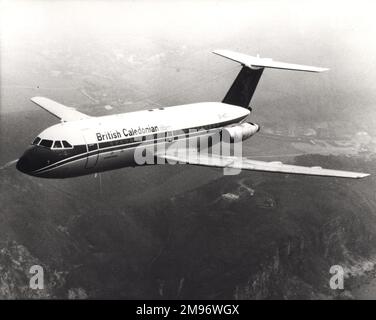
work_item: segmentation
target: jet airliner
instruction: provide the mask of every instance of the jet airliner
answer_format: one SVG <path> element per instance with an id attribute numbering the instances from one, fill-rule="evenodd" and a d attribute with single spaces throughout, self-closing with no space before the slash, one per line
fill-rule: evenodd
<path id="1" fill-rule="evenodd" d="M 192 150 L 186 152 L 176 152 L 177 140 L 188 140 L 199 137 L 208 137 L 224 133 L 235 139 L 246 140 L 261 130 L 258 124 L 245 121 L 251 112 L 250 103 L 264 69 L 268 68 L 312 72 L 322 72 L 329 69 L 281 62 L 226 50 L 217 50 L 213 53 L 241 64 L 240 71 L 224 98 L 221 102 L 206 102 L 168 107 L 97 117 L 90 116 L 44 97 L 33 97 L 31 101 L 60 119 L 60 123 L 46 129 L 38 135 L 17 162 L 17 169 L 28 175 L 45 178 L 64 178 L 73 177 L 126 167 L 133 167 L 139 165 L 134 155 L 141 146 L 154 150 L 155 145 L 163 145 L 165 152 L 153 151 L 156 158 L 194 165 L 272 172 L 351 178 L 362 178 L 369 175 L 365 173 L 302 166 L 290 165 L 275 161 L 270 162 L 258 161 L 236 156 L 216 154 L 209 155 Z M 192 151 L 196 152 L 194 157 L 187 156 Z"/>

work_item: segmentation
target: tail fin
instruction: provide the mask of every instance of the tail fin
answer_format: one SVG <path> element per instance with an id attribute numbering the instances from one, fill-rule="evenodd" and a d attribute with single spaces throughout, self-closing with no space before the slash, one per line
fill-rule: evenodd
<path id="1" fill-rule="evenodd" d="M 274 61 L 270 59 L 255 57 L 227 50 L 215 50 L 213 53 L 237 62 L 243 65 L 241 70 L 222 102 L 225 103 L 240 106 L 249 109 L 249 104 L 255 91 L 260 78 L 263 72 L 264 68 L 270 68 L 312 72 L 322 72 L 328 70 L 327 68 L 322 68 Z"/>

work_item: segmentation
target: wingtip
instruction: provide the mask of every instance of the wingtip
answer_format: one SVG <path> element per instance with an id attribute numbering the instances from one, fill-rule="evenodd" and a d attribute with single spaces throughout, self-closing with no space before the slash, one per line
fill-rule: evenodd
<path id="1" fill-rule="evenodd" d="M 33 102 L 35 102 L 41 99 L 45 99 L 45 98 L 40 96 L 36 96 L 29 99 Z"/>
<path id="2" fill-rule="evenodd" d="M 351 176 L 347 176 L 354 179 L 362 179 L 367 177 L 371 175 L 372 174 L 367 173 L 357 172 L 352 172 L 352 175 Z"/>
<path id="3" fill-rule="evenodd" d="M 215 50 L 213 50 L 212 53 L 217 55 L 221 55 L 221 57 L 224 50 L 218 49 Z"/>

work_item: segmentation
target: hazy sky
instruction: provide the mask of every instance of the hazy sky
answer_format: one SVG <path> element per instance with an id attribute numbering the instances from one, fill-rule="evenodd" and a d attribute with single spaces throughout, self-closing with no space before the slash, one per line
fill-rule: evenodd
<path id="1" fill-rule="evenodd" d="M 83 56 L 88 45 L 93 42 L 104 50 L 132 47 L 132 53 L 155 55 L 165 50 L 167 45 L 171 48 L 188 48 L 192 60 L 186 59 L 183 67 L 192 66 L 205 72 L 222 71 L 234 66 L 209 55 L 211 51 L 218 48 L 231 49 L 284 61 L 330 67 L 331 71 L 318 77 L 309 75 L 293 75 L 269 70 L 262 79 L 262 88 L 258 91 L 254 102 L 260 104 L 302 104 L 302 114 L 308 117 L 331 110 L 334 118 L 337 114 L 348 115 L 344 119 L 369 122 L 368 127 L 374 127 L 374 101 L 376 97 L 376 43 L 375 39 L 376 25 L 374 15 L 376 7 L 371 1 L 279 1 L 28 1 L 24 2 L 2 1 L 1 16 L 1 51 L 2 83 L 25 85 L 33 79 L 28 68 L 34 63 L 44 64 L 35 58 L 35 49 L 71 48 L 77 56 Z M 6 87 L 2 86 L 2 111 L 7 112 L 16 107 L 8 107 L 12 97 Z M 162 83 L 170 75 L 162 69 L 157 71 Z M 209 87 L 207 97 L 197 97 L 207 100 L 220 94 L 209 95 L 217 89 Z M 291 102 L 283 93 L 288 93 L 295 97 Z M 171 90 L 171 88 L 157 86 L 155 90 Z M 268 113 L 264 109 L 258 114 L 266 117 Z M 231 83 L 232 74 L 227 80 L 226 87 Z M 221 91 L 225 90 L 224 84 L 218 83 Z M 145 75 L 140 73 L 140 84 Z M 185 77 L 183 71 L 179 77 Z"/>
<path id="2" fill-rule="evenodd" d="M 280 39 L 279 45 L 290 47 L 295 44 L 281 42 L 290 39 L 296 40 L 305 39 L 304 45 L 309 47 L 313 41 L 344 41 L 356 47 L 368 46 L 369 53 L 376 51 L 373 36 L 376 30 L 373 1 L 226 1 L 32 1 L 15 1 L 2 1 L 1 15 L 2 29 L 2 41 L 13 41 L 32 36 L 40 37 L 65 35 L 72 38 L 78 37 L 118 35 L 132 34 L 138 36 L 160 37 L 174 41 L 200 45 L 209 41 L 220 42 L 230 39 L 243 37 L 246 32 L 248 39 L 263 39 L 257 49 L 261 50 L 271 40 Z M 274 41 L 273 48 L 278 45 Z M 319 44 L 315 42 L 313 48 Z"/>

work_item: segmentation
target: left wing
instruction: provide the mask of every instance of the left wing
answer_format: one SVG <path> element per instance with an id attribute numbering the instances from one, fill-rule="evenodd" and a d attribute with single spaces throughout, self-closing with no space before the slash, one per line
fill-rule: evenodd
<path id="1" fill-rule="evenodd" d="M 90 116 L 89 116 L 74 109 L 75 108 L 68 107 L 54 101 L 44 97 L 32 97 L 31 101 L 63 121 L 63 122 L 79 120 L 90 118 Z"/>
<path id="2" fill-rule="evenodd" d="M 230 156 L 224 156 L 213 154 L 209 155 L 200 153 L 195 150 L 183 149 L 173 149 L 169 148 L 165 153 L 156 156 L 165 159 L 171 162 L 175 162 L 195 165 L 228 168 L 251 170 L 257 171 L 272 172 L 298 174 L 320 176 L 326 176 L 346 178 L 364 178 L 370 174 L 355 172 L 338 170 L 326 169 L 319 167 L 308 167 L 293 165 L 288 165 L 277 161 L 269 162 L 259 161 Z"/>

